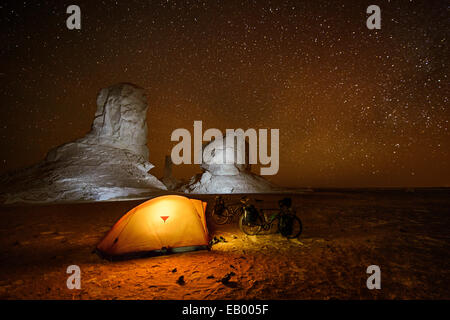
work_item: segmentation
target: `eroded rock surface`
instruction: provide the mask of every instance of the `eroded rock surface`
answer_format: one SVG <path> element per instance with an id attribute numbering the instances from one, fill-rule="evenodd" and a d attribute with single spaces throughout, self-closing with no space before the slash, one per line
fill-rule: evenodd
<path id="1" fill-rule="evenodd" d="M 241 149 L 238 147 L 235 139 L 234 144 L 227 145 L 226 139 L 234 139 L 234 136 L 226 135 L 220 140 L 214 140 L 203 147 L 203 150 L 207 150 L 204 154 L 203 162 L 201 165 L 202 173 L 192 177 L 189 183 L 181 187 L 181 191 L 188 193 L 261 193 L 280 192 L 283 190 L 262 177 L 251 172 L 251 166 L 248 160 L 248 144 L 245 148 L 245 162 L 241 163 L 238 161 Z"/>
<path id="2" fill-rule="evenodd" d="M 7 174 L 1 178 L 0 183 L 1 200 L 6 203 L 19 202 L 95 201 L 140 197 L 166 189 L 163 183 L 147 172 L 154 167 L 148 160 L 147 135 L 147 124 L 146 117 L 148 105 L 144 90 L 132 84 L 122 83 L 101 90 L 97 98 L 97 109 L 91 130 L 86 136 L 73 142 L 67 143 L 51 150 L 43 161 L 28 168 Z"/>

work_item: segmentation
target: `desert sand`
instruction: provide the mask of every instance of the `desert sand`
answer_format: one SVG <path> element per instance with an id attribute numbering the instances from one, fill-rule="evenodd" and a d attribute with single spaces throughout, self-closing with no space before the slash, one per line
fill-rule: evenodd
<path id="1" fill-rule="evenodd" d="M 450 214 L 450 190 L 435 190 L 353 191 L 324 191 L 293 195 L 293 204 L 303 223 L 303 232 L 298 239 L 288 240 L 277 234 L 247 236 L 240 231 L 235 220 L 234 224 L 218 227 L 209 220 L 210 236 L 223 236 L 228 242 L 216 244 L 209 250 L 113 262 L 102 259 L 92 252 L 96 245 L 118 218 L 144 200 L 137 201 L 0 207 L 0 299 L 450 299 Z M 66 285 L 67 276 L 66 269 L 72 263 L 81 267 L 81 290 L 69 290 Z M 378 265 L 381 269 L 381 290 L 368 290 L 366 268 L 370 265 Z M 264 208 L 275 208 L 280 195 L 257 195 L 252 197 L 262 199 Z M 236 273 L 226 285 L 219 281 L 229 272 Z M 211 208 L 213 196 L 191 196 L 207 200 Z M 229 195 L 227 201 L 236 201 L 240 195 Z M 180 276 L 184 276 L 185 284 L 181 285 L 176 282 Z"/>

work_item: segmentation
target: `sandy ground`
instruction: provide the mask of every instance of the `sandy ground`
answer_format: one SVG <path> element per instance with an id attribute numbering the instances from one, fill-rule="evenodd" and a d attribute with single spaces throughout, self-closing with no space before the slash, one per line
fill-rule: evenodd
<path id="1" fill-rule="evenodd" d="M 0 299 L 420 299 L 450 299 L 450 196 L 449 190 L 431 192 L 318 192 L 294 196 L 293 203 L 304 224 L 303 234 L 297 239 L 287 240 L 278 234 L 247 236 L 240 232 L 236 223 L 219 228 L 209 225 L 211 235 L 222 235 L 228 242 L 214 245 L 211 250 L 114 262 L 101 259 L 91 251 L 117 219 L 141 201 L 105 203 L 10 207 L 0 207 Z M 381 267 L 381 290 L 368 290 L 366 286 L 366 267 L 374 264 Z M 81 290 L 68 290 L 66 268 L 73 263 L 81 267 Z M 268 208 L 275 207 L 280 196 L 255 196 L 264 200 L 263 205 Z M 226 286 L 219 280 L 232 270 L 235 274 Z M 180 285 L 175 280 L 184 275 L 185 285 Z M 202 197 L 211 201 L 213 197 Z"/>

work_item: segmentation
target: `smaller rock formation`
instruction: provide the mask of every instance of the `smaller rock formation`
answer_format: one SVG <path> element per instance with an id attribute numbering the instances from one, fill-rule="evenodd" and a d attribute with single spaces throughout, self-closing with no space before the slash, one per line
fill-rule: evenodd
<path id="1" fill-rule="evenodd" d="M 169 190 L 174 190 L 178 188 L 180 186 L 181 182 L 173 176 L 172 171 L 172 164 L 173 164 L 170 156 L 166 155 L 165 160 L 164 174 L 162 179 L 161 180 L 167 188 Z"/>
<path id="2" fill-rule="evenodd" d="M 251 172 L 251 166 L 248 160 L 248 144 L 246 145 L 245 164 L 237 164 L 238 154 L 237 142 L 233 135 L 226 135 L 220 140 L 214 140 L 203 147 L 203 151 L 206 148 L 211 151 L 204 155 L 203 163 L 201 165 L 202 173 L 192 177 L 189 183 L 181 187 L 180 190 L 187 193 L 248 193 L 261 193 L 280 192 L 282 189 L 274 185 L 262 177 Z M 226 139 L 234 139 L 234 146 L 227 146 Z M 225 159 L 234 159 L 234 161 L 229 161 Z"/>
<path id="3" fill-rule="evenodd" d="M 101 90 L 97 99 L 97 109 L 91 130 L 85 137 L 52 149 L 43 161 L 31 167 L 8 174 L 0 179 L 0 199 L 7 203 L 18 202 L 96 201 L 119 199 L 128 199 L 147 195 L 167 189 L 163 183 L 147 172 L 154 167 L 148 160 L 147 135 L 147 101 L 143 89 L 129 83 L 122 83 Z"/>

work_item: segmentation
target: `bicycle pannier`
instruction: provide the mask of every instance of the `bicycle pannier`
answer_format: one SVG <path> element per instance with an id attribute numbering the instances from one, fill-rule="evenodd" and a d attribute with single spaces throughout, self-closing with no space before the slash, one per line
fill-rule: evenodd
<path id="1" fill-rule="evenodd" d="M 258 218 L 258 213 L 256 209 L 253 205 L 249 205 L 251 206 L 247 206 L 243 209 L 245 210 L 244 217 L 244 223 L 248 225 L 250 224 L 254 224 L 257 222 Z"/>
<path id="2" fill-rule="evenodd" d="M 288 236 L 292 234 L 293 230 L 293 217 L 288 215 L 287 215 L 280 217 L 279 227 L 280 233 L 284 236 Z"/>

